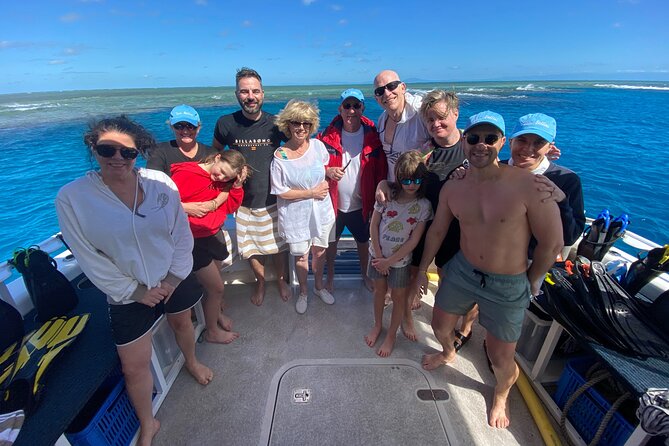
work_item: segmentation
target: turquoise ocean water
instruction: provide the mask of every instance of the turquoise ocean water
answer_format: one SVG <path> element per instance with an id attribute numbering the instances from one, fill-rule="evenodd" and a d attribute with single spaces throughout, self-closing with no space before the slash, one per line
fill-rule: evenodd
<path id="1" fill-rule="evenodd" d="M 664 183 L 669 139 L 669 83 L 665 82 L 514 82 L 409 84 L 410 90 L 451 89 L 457 92 L 461 101 L 459 127 L 463 126 L 469 115 L 487 109 L 502 113 L 510 131 L 518 117 L 528 113 L 541 112 L 554 116 L 558 123 L 556 143 L 563 153 L 559 163 L 579 173 L 583 182 L 587 216 L 594 217 L 606 206 L 614 216 L 626 211 L 633 221 L 629 229 L 660 244 L 669 243 L 669 190 Z M 187 103 L 197 108 L 204 123 L 199 140 L 210 144 L 217 117 L 238 109 L 233 87 L 203 88 L 109 90 L 0 95 L 0 136 L 3 146 L 0 156 L 3 184 L 0 190 L 0 261 L 9 258 L 14 248 L 40 242 L 58 231 L 53 201 L 59 188 L 93 167 L 81 138 L 89 118 L 126 113 L 150 129 L 159 141 L 172 137 L 166 119 L 172 106 Z M 313 100 L 320 107 L 322 128 L 337 114 L 338 94 L 350 85 L 338 86 L 308 86 L 266 87 L 264 110 L 277 113 L 290 98 Z M 375 121 L 382 111 L 371 94 L 371 85 L 359 85 L 367 97 L 366 115 Z M 504 147 L 501 157 L 508 158 L 508 147 Z"/>

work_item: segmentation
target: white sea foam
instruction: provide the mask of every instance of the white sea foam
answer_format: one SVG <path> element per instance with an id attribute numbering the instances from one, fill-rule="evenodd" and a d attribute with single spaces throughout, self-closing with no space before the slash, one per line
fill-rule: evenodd
<path id="1" fill-rule="evenodd" d="M 524 86 L 515 87 L 517 91 L 546 91 L 545 87 L 535 85 L 531 83 Z"/>
<path id="2" fill-rule="evenodd" d="M 490 99 L 507 99 L 511 98 L 514 99 L 527 98 L 527 95 L 496 95 L 477 93 L 473 93 L 463 92 L 458 94 L 458 96 L 463 97 L 474 97 Z"/>
<path id="3" fill-rule="evenodd" d="M 609 84 L 594 84 L 595 87 L 606 88 L 621 89 L 644 90 L 650 90 L 669 91 L 669 86 L 645 86 L 641 85 Z"/>
<path id="4" fill-rule="evenodd" d="M 32 103 L 26 104 L 16 103 L 4 104 L 0 104 L 0 107 L 7 109 L 7 111 L 27 111 L 61 107 L 61 103 L 51 103 L 47 102 L 45 103 Z"/>

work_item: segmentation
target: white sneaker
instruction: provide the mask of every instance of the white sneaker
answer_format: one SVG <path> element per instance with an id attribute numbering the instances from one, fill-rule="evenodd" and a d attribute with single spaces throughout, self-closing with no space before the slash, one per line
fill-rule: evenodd
<path id="1" fill-rule="evenodd" d="M 302 295 L 299 295 L 297 300 L 296 303 L 296 310 L 299 314 L 303 314 L 306 312 L 307 308 L 307 295 L 300 294 Z"/>
<path id="2" fill-rule="evenodd" d="M 335 299 L 333 295 L 325 288 L 324 288 L 320 290 L 314 288 L 314 294 L 319 297 L 320 297 L 322 301 L 326 304 L 331 305 L 335 303 Z"/>

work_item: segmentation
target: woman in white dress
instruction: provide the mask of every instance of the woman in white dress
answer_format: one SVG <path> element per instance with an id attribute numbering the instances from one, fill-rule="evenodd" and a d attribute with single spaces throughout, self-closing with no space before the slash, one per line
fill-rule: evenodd
<path id="1" fill-rule="evenodd" d="M 318 131 L 319 121 L 318 110 L 314 104 L 292 99 L 276 117 L 276 126 L 290 139 L 275 152 L 271 168 L 271 193 L 277 196 L 279 234 L 286 240 L 290 247 L 290 254 L 296 258 L 296 270 L 300 289 L 295 310 L 302 315 L 307 310 L 307 281 L 309 252 L 312 254 L 312 268 L 315 278 L 314 294 L 320 297 L 325 304 L 334 304 L 334 297 L 324 286 L 322 277 L 325 261 L 325 251 L 328 246 L 330 233 L 335 220 L 333 208 L 325 178 L 325 167 L 329 160 L 329 155 L 324 143 L 310 136 Z"/>

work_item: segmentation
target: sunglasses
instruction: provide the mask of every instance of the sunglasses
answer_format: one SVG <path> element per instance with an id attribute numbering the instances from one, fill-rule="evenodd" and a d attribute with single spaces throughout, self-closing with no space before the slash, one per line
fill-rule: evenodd
<path id="1" fill-rule="evenodd" d="M 178 122 L 173 125 L 173 128 L 177 130 L 181 130 L 186 129 L 191 130 L 191 131 L 196 129 L 197 127 L 189 123 L 183 122 Z"/>
<path id="2" fill-rule="evenodd" d="M 357 110 L 361 109 L 362 105 L 362 103 L 358 102 L 354 103 L 348 103 L 342 104 L 342 107 L 347 110 L 353 108 L 356 110 Z"/>
<path id="3" fill-rule="evenodd" d="M 398 80 L 387 83 L 388 84 L 384 85 L 374 89 L 374 92 L 375 96 L 379 96 L 379 97 L 383 95 L 386 89 L 391 92 L 395 90 L 402 82 L 403 81 Z"/>
<path id="4" fill-rule="evenodd" d="M 500 138 L 500 136 L 496 134 L 488 134 L 483 138 L 483 142 L 487 145 L 491 145 L 496 143 Z M 481 141 L 481 137 L 477 134 L 469 134 L 466 138 L 467 143 L 471 145 L 476 145 Z"/>
<path id="5" fill-rule="evenodd" d="M 407 186 L 413 184 L 411 183 L 415 183 L 417 185 L 418 185 L 422 184 L 423 180 L 422 178 L 416 178 L 414 179 L 404 179 L 400 180 L 400 183 Z"/>
<path id="6" fill-rule="evenodd" d="M 298 127 L 303 126 L 301 127 L 307 128 L 311 127 L 312 124 L 309 122 L 291 121 L 289 121 L 292 126 Z"/>
<path id="7" fill-rule="evenodd" d="M 126 160 L 133 160 L 138 157 L 139 151 L 134 148 L 122 147 L 105 144 L 101 144 L 94 147 L 99 156 L 106 158 L 110 158 L 114 156 L 117 151 L 119 151 L 122 158 Z"/>

